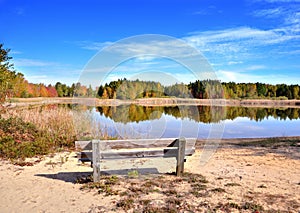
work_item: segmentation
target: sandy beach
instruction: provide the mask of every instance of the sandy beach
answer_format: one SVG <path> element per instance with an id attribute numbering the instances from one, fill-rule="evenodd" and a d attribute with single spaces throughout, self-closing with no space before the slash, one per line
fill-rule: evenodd
<path id="1" fill-rule="evenodd" d="M 248 147 L 244 148 L 229 145 L 225 145 L 220 147 L 213 156 L 204 166 L 200 166 L 201 148 L 197 149 L 195 154 L 187 159 L 185 166 L 185 172 L 202 175 L 208 180 L 206 192 L 202 196 L 187 198 L 190 205 L 197 206 L 194 212 L 203 212 L 221 205 L 241 205 L 246 202 L 254 202 L 266 211 L 295 212 L 300 212 L 300 164 L 299 147 L 277 149 Z M 22 166 L 14 165 L 6 161 L 1 161 L 0 168 L 0 206 L 1 212 L 125 212 L 122 208 L 116 207 L 116 202 L 120 199 L 120 195 L 106 196 L 100 194 L 95 190 L 81 190 L 82 184 L 76 184 L 76 180 L 83 177 L 87 177 L 92 171 L 89 164 L 78 163 L 75 152 L 65 152 L 41 158 L 28 159 L 32 162 L 37 162 L 32 166 Z M 123 160 L 103 162 L 102 168 L 105 173 L 122 177 L 128 175 L 132 170 L 137 171 L 141 177 L 163 175 L 166 181 L 178 181 L 177 177 L 164 174 L 168 172 L 174 172 L 175 159 L 159 159 L 152 159 Z M 237 209 L 219 208 L 218 212 L 238 212 L 243 211 Z M 159 201 L 161 197 L 150 194 L 148 199 Z M 124 188 L 128 187 L 126 179 L 118 187 Z M 210 189 L 222 189 L 220 193 L 212 194 Z M 249 209 L 242 212 L 254 212 Z M 189 189 L 182 186 L 184 191 Z M 139 177 L 134 180 L 139 182 Z M 180 210 L 177 212 L 185 212 Z"/>
<path id="2" fill-rule="evenodd" d="M 45 104 L 81 104 L 89 106 L 114 106 L 130 104 L 134 104 L 144 106 L 167 106 L 190 105 L 215 106 L 232 106 L 255 107 L 264 107 L 268 108 L 273 107 L 281 107 L 300 108 L 300 100 L 282 100 L 260 99 L 244 99 L 240 100 L 234 99 L 206 99 L 184 98 L 144 98 L 132 100 L 109 99 L 89 98 L 65 97 L 64 98 L 60 97 L 58 98 L 13 98 L 3 105 L 7 108 L 22 107 L 30 106 Z"/>

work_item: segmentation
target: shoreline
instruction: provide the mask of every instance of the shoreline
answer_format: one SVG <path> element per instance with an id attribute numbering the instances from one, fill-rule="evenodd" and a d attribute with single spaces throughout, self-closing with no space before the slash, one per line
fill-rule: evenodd
<path id="1" fill-rule="evenodd" d="M 277 108 L 285 107 L 286 108 L 300 108 L 300 100 L 280 100 L 258 99 L 247 99 L 243 100 L 225 99 L 195 99 L 173 98 L 147 98 L 131 100 L 109 99 L 87 98 L 66 97 L 64 98 L 13 98 L 11 99 L 3 105 L 6 108 L 22 107 L 32 105 L 55 104 L 80 104 L 90 106 L 112 106 L 127 105 L 134 104 L 144 106 L 175 106 L 182 105 L 199 106 L 221 106 L 254 107 Z"/>

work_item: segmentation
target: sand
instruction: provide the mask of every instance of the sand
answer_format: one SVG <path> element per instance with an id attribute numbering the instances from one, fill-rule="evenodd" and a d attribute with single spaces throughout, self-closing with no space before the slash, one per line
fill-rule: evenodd
<path id="1" fill-rule="evenodd" d="M 237 148 L 233 146 L 220 147 L 210 160 L 203 166 L 199 166 L 201 150 L 197 150 L 193 156 L 189 157 L 185 165 L 185 171 L 204 175 L 212 186 L 226 189 L 227 193 L 203 198 L 201 202 L 206 202 L 216 206 L 219 201 L 240 203 L 246 200 L 252 200 L 261 205 L 267 210 L 272 209 L 294 212 L 300 212 L 300 166 L 299 149 L 269 150 L 265 148 Z M 5 161 L 1 161 L 0 168 L 0 212 L 97 212 L 97 206 L 106 206 L 108 210 L 114 208 L 117 197 L 99 195 L 96 191 L 80 190 L 81 184 L 75 184 L 77 179 L 88 175 L 92 170 L 89 165 L 78 163 L 75 152 L 63 152 L 51 157 L 45 157 L 41 159 L 29 159 L 29 161 L 41 161 L 32 166 L 17 166 Z M 137 169 L 140 174 L 144 173 L 157 174 L 174 171 L 175 159 L 138 159 L 134 161 L 128 160 L 111 161 L 103 164 L 103 169 L 108 173 L 120 175 L 126 175 L 132 169 Z M 229 187 L 233 182 L 236 186 Z"/>
<path id="2" fill-rule="evenodd" d="M 259 99 L 243 99 L 239 100 L 235 99 L 215 99 L 175 98 L 144 98 L 132 100 L 109 99 L 87 98 L 67 97 L 43 98 L 39 97 L 37 98 L 13 98 L 3 105 L 3 107 L 7 108 L 22 107 L 45 104 L 82 104 L 88 106 L 114 106 L 130 104 L 134 104 L 144 106 L 172 106 L 185 105 L 224 106 L 232 106 L 255 107 L 279 107 L 300 108 L 300 101 L 295 99 L 291 100 L 281 100 Z"/>

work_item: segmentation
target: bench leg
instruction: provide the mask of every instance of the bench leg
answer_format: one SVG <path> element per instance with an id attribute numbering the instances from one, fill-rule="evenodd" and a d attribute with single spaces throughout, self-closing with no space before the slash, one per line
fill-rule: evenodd
<path id="1" fill-rule="evenodd" d="M 183 174 L 184 170 L 185 154 L 185 150 L 186 142 L 185 138 L 181 138 L 179 139 L 178 140 L 178 150 L 177 157 L 176 174 L 177 176 L 181 176 Z"/>
<path id="2" fill-rule="evenodd" d="M 92 156 L 93 160 L 92 158 L 93 165 L 92 163 L 93 167 L 93 181 L 95 182 L 99 182 L 100 180 L 100 141 L 98 140 L 93 140 L 92 143 L 92 147 L 93 151 Z"/>

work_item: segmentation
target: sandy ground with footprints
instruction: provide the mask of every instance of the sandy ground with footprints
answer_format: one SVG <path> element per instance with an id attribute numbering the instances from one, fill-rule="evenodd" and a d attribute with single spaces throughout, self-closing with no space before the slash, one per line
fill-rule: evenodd
<path id="1" fill-rule="evenodd" d="M 198 198 L 190 202 L 197 203 L 200 199 L 202 204 L 206 202 L 211 206 L 216 206 L 219 202 L 241 203 L 247 200 L 256 202 L 266 210 L 275 210 L 295 212 L 300 212 L 300 162 L 299 147 L 292 149 L 272 150 L 265 148 L 244 148 L 232 146 L 224 146 L 219 148 L 206 164 L 201 166 L 199 161 L 202 150 L 197 150 L 193 156 L 189 157 L 185 165 L 185 171 L 196 174 L 201 174 L 206 177 L 210 186 L 223 189 L 227 192 L 216 195 Z M 42 158 L 30 159 L 30 161 L 40 161 L 31 166 L 17 166 L 5 161 L 1 161 L 0 168 L 0 212 L 96 212 L 98 206 L 105 206 L 107 211 L 114 209 L 116 196 L 103 196 L 95 191 L 81 190 L 82 184 L 75 184 L 77 179 L 89 175 L 92 170 L 89 165 L 79 163 L 74 152 L 65 152 Z M 102 162 L 103 170 L 110 174 L 122 176 L 127 174 L 133 169 L 140 173 L 160 174 L 174 171 L 175 159 L 150 159 L 124 160 Z M 176 178 L 169 175 L 166 179 Z M 118 208 L 117 212 L 123 210 Z"/>

